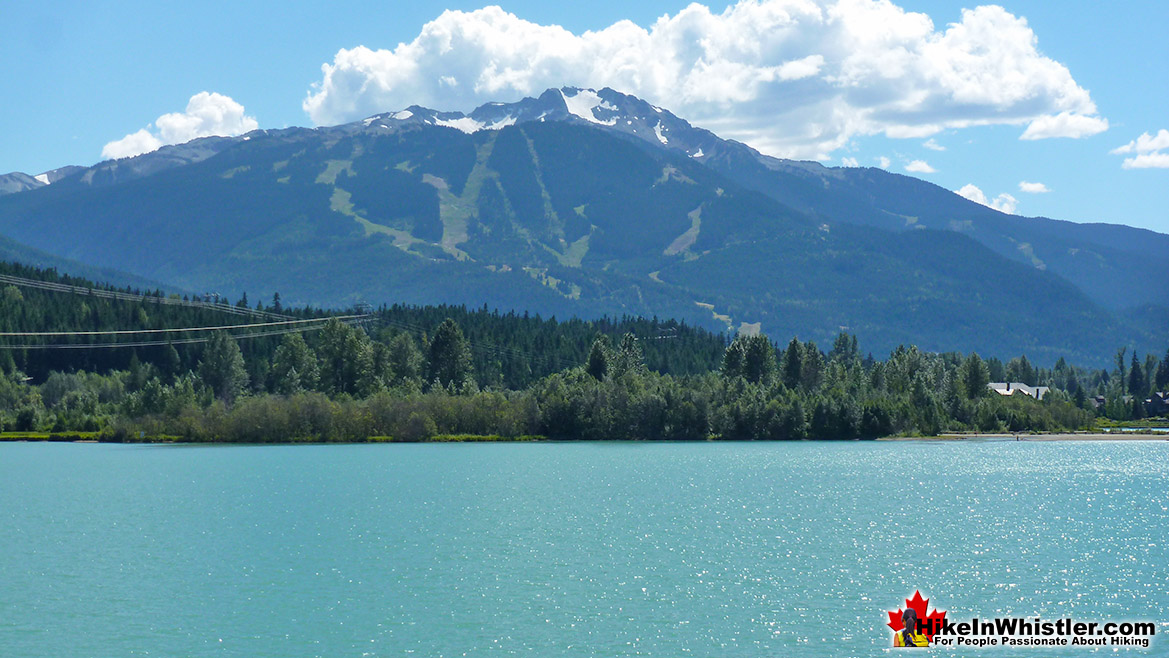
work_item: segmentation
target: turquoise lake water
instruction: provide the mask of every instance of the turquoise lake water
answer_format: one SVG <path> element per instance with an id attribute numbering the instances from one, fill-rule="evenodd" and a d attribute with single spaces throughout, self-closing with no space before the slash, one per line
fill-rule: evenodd
<path id="1" fill-rule="evenodd" d="M 955 619 L 1004 615 L 1157 621 L 1153 647 L 1132 654 L 1169 656 L 1169 442 L 624 443 L 299 446 L 143 446 L 0 443 L 0 656 L 662 656 L 851 656 L 887 653 L 892 640 L 885 613 L 919 589 Z M 1083 655 L 1086 649 L 960 652 L 952 655 Z"/>

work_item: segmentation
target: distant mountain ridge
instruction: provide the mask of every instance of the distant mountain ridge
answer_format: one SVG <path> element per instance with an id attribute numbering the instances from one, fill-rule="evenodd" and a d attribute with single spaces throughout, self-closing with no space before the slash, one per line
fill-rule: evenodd
<path id="1" fill-rule="evenodd" d="M 563 88 L 515 103 L 489 103 L 468 114 L 413 107 L 338 126 L 255 131 L 235 138 L 207 138 L 78 171 L 52 185 L 0 197 L 0 233 L 47 252 L 196 290 L 280 292 L 288 302 L 338 306 L 356 301 L 481 304 L 558 315 L 642 314 L 677 317 L 715 329 L 747 330 L 828 342 L 840 330 L 853 331 L 876 353 L 910 342 L 932 350 L 978 350 L 985 355 L 1028 353 L 1034 360 L 1070 356 L 1086 364 L 1103 359 L 1122 343 L 1160 350 L 1167 336 L 1154 322 L 1166 302 L 1162 290 L 1130 285 L 1122 293 L 1108 294 L 1108 286 L 1169 263 L 1168 236 L 1121 227 L 1087 226 L 1002 215 L 923 181 L 874 169 L 827 168 L 815 163 L 777 160 L 693 126 L 664 109 L 617 91 Z"/>
<path id="2" fill-rule="evenodd" d="M 815 162 L 787 160 L 766 156 L 741 143 L 723 139 L 641 99 L 606 88 L 599 91 L 567 87 L 511 103 L 486 103 L 469 113 L 440 111 L 414 106 L 338 126 L 314 129 L 318 134 L 343 135 L 390 133 L 426 125 L 450 127 L 470 133 L 532 122 L 563 122 L 590 125 L 646 144 L 690 156 L 746 188 L 759 191 L 792 208 L 829 221 L 866 225 L 892 230 L 935 229 L 961 231 L 1008 258 L 1056 272 L 1076 284 L 1098 303 L 1120 311 L 1147 305 L 1169 306 L 1169 286 L 1134 286 L 1133 280 L 1165 280 L 1169 273 L 1169 235 L 1121 225 L 1075 223 L 1045 218 L 1008 215 L 969 200 L 926 181 L 873 168 L 829 168 Z M 59 178 L 82 171 L 88 184 L 101 185 L 137 178 L 206 159 L 235 144 L 259 136 L 296 133 L 307 129 L 260 130 L 235 138 L 212 137 L 163 148 L 143 156 L 100 163 L 93 168 L 68 167 L 41 175 Z M 44 185 L 19 171 L 0 177 L 0 194 L 34 189 Z"/>
<path id="3" fill-rule="evenodd" d="M 56 182 L 68 176 L 86 169 L 83 167 L 70 165 L 34 175 L 29 175 L 22 172 L 16 172 L 0 175 L 0 196 L 39 188 Z"/>
<path id="4" fill-rule="evenodd" d="M 759 191 L 794 209 L 832 221 L 860 224 L 893 230 L 936 229 L 963 232 L 1008 258 L 1057 272 L 1080 287 L 1099 303 L 1118 310 L 1150 304 L 1169 306 L 1169 286 L 1132 286 L 1137 279 L 1167 280 L 1169 276 L 1169 235 L 1121 225 L 1076 223 L 1045 218 L 1009 215 L 969 200 L 926 181 L 873 168 L 829 168 L 815 162 L 785 160 L 764 155 L 744 144 L 721 138 L 643 100 L 607 88 L 600 90 L 566 88 L 546 90 L 539 98 L 483 105 L 468 114 L 436 111 L 413 106 L 404 111 L 378 114 L 361 122 L 363 128 L 385 129 L 415 123 L 453 127 L 465 131 L 488 130 L 535 121 L 582 122 L 692 157 L 746 188 Z"/>

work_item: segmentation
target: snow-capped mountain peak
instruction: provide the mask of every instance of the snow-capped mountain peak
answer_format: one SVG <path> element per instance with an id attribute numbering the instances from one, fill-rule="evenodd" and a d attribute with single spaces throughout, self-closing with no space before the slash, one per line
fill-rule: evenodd
<path id="1" fill-rule="evenodd" d="M 696 128 L 668 111 L 635 97 L 607 88 L 597 90 L 589 88 L 564 87 L 547 90 L 536 98 L 528 97 L 512 103 L 494 102 L 482 105 L 468 113 L 439 111 L 418 106 L 372 116 L 360 121 L 361 130 L 377 133 L 384 133 L 419 125 L 444 126 L 471 133 L 487 130 L 497 130 L 522 123 L 553 121 L 587 124 L 637 138 L 650 144 L 682 152 L 691 157 L 700 160 L 718 152 L 722 140 L 708 131 Z"/>

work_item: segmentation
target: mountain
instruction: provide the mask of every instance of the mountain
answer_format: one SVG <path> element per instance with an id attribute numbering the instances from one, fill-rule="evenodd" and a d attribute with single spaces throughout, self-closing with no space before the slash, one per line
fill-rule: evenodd
<path id="1" fill-rule="evenodd" d="M 54 270 L 73 276 L 100 281 L 106 285 L 148 291 L 164 290 L 168 293 L 179 294 L 187 294 L 183 289 L 114 269 L 94 266 L 54 255 L 21 244 L 0 234 L 0 262 L 17 263 L 46 270 Z"/>
<path id="2" fill-rule="evenodd" d="M 40 188 L 58 181 L 66 176 L 84 169 L 83 167 L 73 166 L 67 166 L 32 176 L 19 171 L 0 175 L 0 196 Z"/>
<path id="3" fill-rule="evenodd" d="M 39 188 L 56 182 L 74 173 L 84 170 L 84 167 L 76 166 L 66 166 L 33 176 L 20 172 L 16 172 L 0 175 L 0 196 Z"/>
<path id="4" fill-rule="evenodd" d="M 529 99 L 511 105 L 489 104 L 474 111 L 466 119 L 455 112 L 432 118 L 448 125 L 470 125 L 481 129 L 535 120 L 587 122 L 607 130 L 694 158 L 747 189 L 757 190 L 790 207 L 827 221 L 857 224 L 897 231 L 929 228 L 962 232 L 1002 255 L 1056 273 L 1075 284 L 1101 305 L 1120 310 L 1151 304 L 1169 307 L 1169 287 L 1137 283 L 1169 278 L 1169 235 L 1122 225 L 1095 223 L 1082 224 L 1039 217 L 1016 217 L 979 204 L 929 182 L 875 168 L 829 168 L 815 162 L 784 160 L 767 156 L 739 142 L 725 140 L 643 100 L 609 89 L 599 90 L 549 90 L 537 100 Z M 394 114 L 377 116 L 378 121 L 394 118 Z M 556 101 L 563 97 L 564 108 Z"/>
<path id="5" fill-rule="evenodd" d="M 1008 215 L 969 200 L 926 181 L 873 168 L 828 168 L 815 163 L 786 163 L 754 153 L 726 152 L 706 163 L 749 189 L 754 189 L 795 208 L 831 221 L 842 221 L 897 231 L 934 229 L 954 231 L 968 235 L 1003 256 L 1064 277 L 1101 304 L 1117 311 L 1147 304 L 1169 306 L 1169 287 L 1145 285 L 1139 282 L 1169 278 L 1169 236 L 1142 229 L 1110 224 L 1081 224 L 1044 218 Z"/>
<path id="6" fill-rule="evenodd" d="M 904 342 L 935 350 L 976 350 L 985 355 L 1027 355 L 1043 363 L 1064 356 L 1081 363 L 1102 363 L 1122 343 L 1160 350 L 1166 337 L 1148 323 L 1159 316 L 1157 294 L 1141 296 L 1142 314 L 1121 314 L 1060 273 L 1036 236 L 1028 243 L 1046 267 L 996 244 L 975 205 L 974 230 L 948 230 L 944 210 L 921 214 L 914 230 L 865 218 L 894 210 L 901 177 L 872 170 L 842 170 L 766 158 L 738 143 L 722 140 L 644 101 L 615 92 L 565 88 L 511 104 L 488 104 L 466 115 L 414 107 L 335 127 L 257 131 L 235 138 L 207 138 L 128 159 L 105 162 L 43 187 L 0 197 L 0 234 L 53 254 L 194 290 L 281 294 L 287 303 L 338 306 L 360 301 L 481 305 L 565 316 L 638 314 L 676 317 L 714 329 L 762 330 L 781 340 L 793 335 L 826 343 L 841 329 L 858 334 L 867 349 L 881 354 Z M 1107 230 L 1100 234 L 1051 231 L 1107 260 L 1132 253 L 1125 234 Z M 925 182 L 905 183 L 916 194 Z"/>

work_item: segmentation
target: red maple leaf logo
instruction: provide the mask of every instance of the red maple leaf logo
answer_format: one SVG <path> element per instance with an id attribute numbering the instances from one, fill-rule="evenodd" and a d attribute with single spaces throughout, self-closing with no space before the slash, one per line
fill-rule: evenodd
<path id="1" fill-rule="evenodd" d="M 917 617 L 921 624 L 921 631 L 931 643 L 936 631 L 940 629 L 945 618 L 946 612 L 935 609 L 927 615 L 928 599 L 923 599 L 919 591 L 915 591 L 914 598 L 905 600 L 907 608 L 911 608 L 917 613 Z M 899 608 L 896 612 L 888 611 L 889 621 L 887 625 L 895 632 L 901 631 L 904 627 L 902 616 L 905 608 Z"/>

